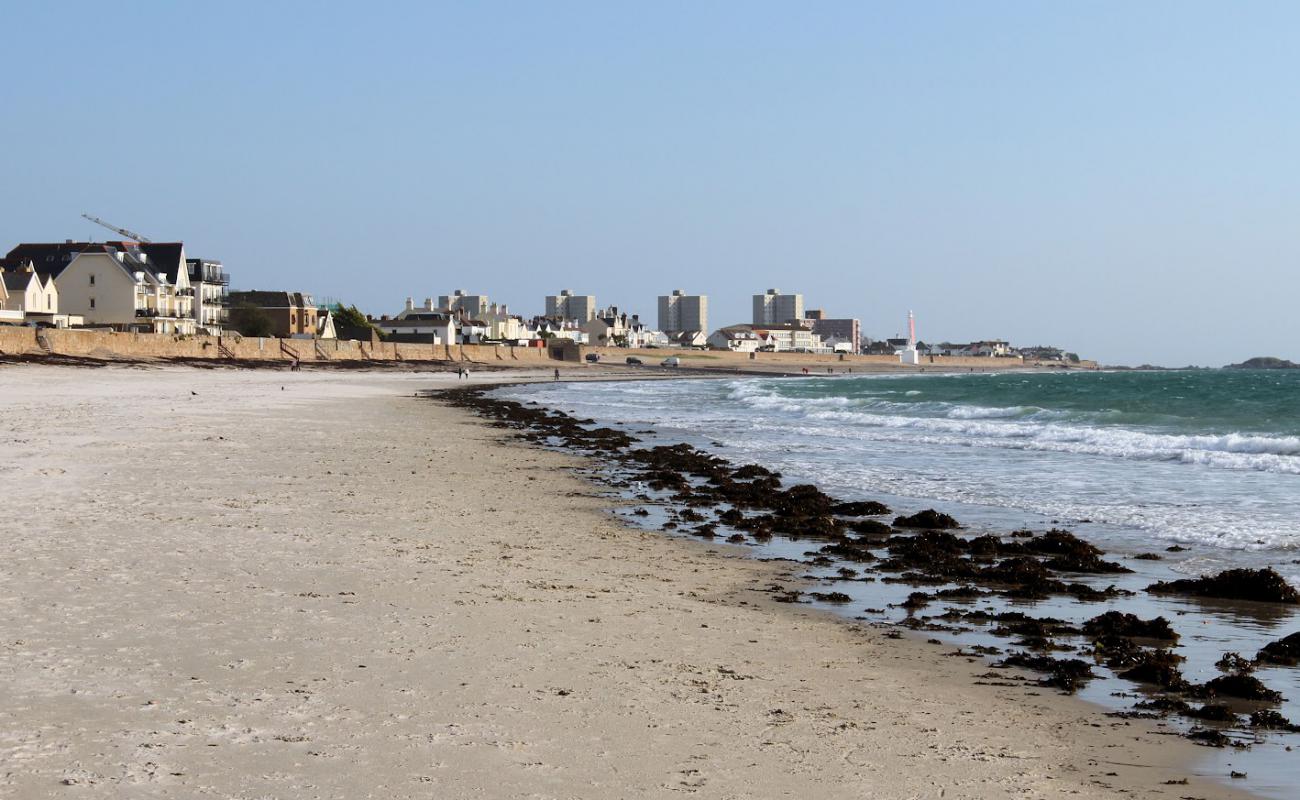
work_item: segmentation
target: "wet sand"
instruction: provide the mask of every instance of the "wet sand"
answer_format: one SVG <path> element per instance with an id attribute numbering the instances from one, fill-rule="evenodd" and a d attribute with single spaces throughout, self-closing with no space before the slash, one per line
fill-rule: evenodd
<path id="1" fill-rule="evenodd" d="M 583 460 L 512 443 L 465 412 L 413 397 L 418 390 L 455 384 L 454 375 L 411 372 L 288 372 L 115 367 L 99 368 L 0 367 L 0 467 L 7 496 L 0 575 L 0 794 L 22 798 L 79 795 L 102 797 L 660 797 L 676 792 L 704 797 L 1114 797 L 1241 797 L 1229 787 L 1186 777 L 1199 748 L 1133 721 L 1109 720 L 1094 706 L 1032 686 L 976 686 L 983 662 L 943 656 L 953 648 L 893 638 L 810 607 L 779 604 L 764 590 L 789 567 L 742 558 L 734 550 L 630 529 L 607 514 L 608 500 L 569 471 Z"/>

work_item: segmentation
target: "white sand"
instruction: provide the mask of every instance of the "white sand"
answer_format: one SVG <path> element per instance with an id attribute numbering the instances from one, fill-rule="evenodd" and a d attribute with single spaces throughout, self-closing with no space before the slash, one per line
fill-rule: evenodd
<path id="1" fill-rule="evenodd" d="M 690 794 L 710 798 L 866 798 L 1111 797 L 1126 789 L 1153 797 L 1230 797 L 1229 789 L 1193 778 L 1192 787 L 1161 784 L 1186 775 L 1195 747 L 1043 690 L 972 685 L 985 665 L 941 656 L 949 648 L 891 639 L 805 608 L 774 604 L 761 592 L 784 568 L 739 558 L 732 550 L 627 530 L 607 515 L 592 489 L 564 469 L 576 459 L 500 443 L 501 433 L 412 393 L 455 380 L 446 375 L 0 366 L 0 544 L 0 797 L 440 798 L 616 798 Z"/>

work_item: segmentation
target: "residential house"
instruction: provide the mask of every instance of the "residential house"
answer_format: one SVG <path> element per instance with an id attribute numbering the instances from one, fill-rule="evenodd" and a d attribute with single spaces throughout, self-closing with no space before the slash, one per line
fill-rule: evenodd
<path id="1" fill-rule="evenodd" d="M 530 339 L 529 334 L 522 317 L 510 314 L 506 305 L 494 303 L 489 306 L 488 312 L 483 316 L 483 320 L 489 327 L 485 339 L 500 342 L 516 343 Z"/>
<path id="2" fill-rule="evenodd" d="M 334 323 L 334 318 L 331 309 L 327 308 L 318 308 L 315 337 L 319 339 L 336 339 L 338 338 Z"/>
<path id="3" fill-rule="evenodd" d="M 5 281 L 0 278 L 0 323 L 9 324 L 24 322 L 24 312 L 19 309 L 12 309 L 8 308 L 8 303 L 10 295 Z"/>
<path id="4" fill-rule="evenodd" d="M 611 306 L 596 315 L 582 327 L 587 336 L 587 341 L 594 346 L 634 347 L 632 339 L 643 340 L 650 338 L 647 327 L 640 321 L 639 316 L 620 313 L 617 307 Z"/>
<path id="5" fill-rule="evenodd" d="M 827 353 L 831 351 L 824 343 L 822 339 L 802 324 L 792 323 L 783 325 L 752 326 L 753 332 L 766 339 L 774 352 Z"/>
<path id="6" fill-rule="evenodd" d="M 29 262 L 20 268 L 3 272 L 3 282 L 0 286 L 0 310 L 18 312 L 17 319 L 21 320 L 24 316 L 41 314 L 55 315 L 59 314 L 58 292 L 53 277 L 43 277 L 36 273 L 32 264 Z"/>
<path id="7" fill-rule="evenodd" d="M 237 313 L 241 309 L 258 309 L 270 320 L 270 335 L 281 338 L 313 338 L 317 336 L 319 312 L 311 295 L 299 292 L 251 290 L 229 292 L 229 305 Z"/>
<path id="8" fill-rule="evenodd" d="M 755 352 L 771 343 L 768 339 L 758 334 L 748 325 L 737 325 L 725 327 L 716 331 L 708 337 L 707 343 L 710 349 L 749 353 Z"/>
<path id="9" fill-rule="evenodd" d="M 1007 342 L 999 340 L 989 340 L 962 344 L 942 343 L 934 348 L 935 354 L 960 357 L 1009 357 L 1013 355 Z"/>
<path id="10" fill-rule="evenodd" d="M 670 333 L 665 332 L 668 338 L 668 346 L 673 347 L 702 349 L 708 347 L 708 335 L 702 331 L 698 330 L 691 330 L 687 331 L 678 331 Z"/>
<path id="11" fill-rule="evenodd" d="M 147 253 L 127 248 L 99 247 L 92 245 L 71 259 L 55 279 L 62 311 L 80 315 L 88 325 L 104 325 L 119 329 L 168 334 L 195 334 L 196 326 L 193 317 L 193 299 L 186 270 L 173 271 L 170 275 L 164 270 L 155 269 Z"/>
<path id="12" fill-rule="evenodd" d="M 374 327 L 388 339 L 396 342 L 428 343 L 446 345 L 457 343 L 457 321 L 453 315 L 443 311 L 409 309 L 397 318 L 392 319 L 385 317 L 373 321 Z"/>

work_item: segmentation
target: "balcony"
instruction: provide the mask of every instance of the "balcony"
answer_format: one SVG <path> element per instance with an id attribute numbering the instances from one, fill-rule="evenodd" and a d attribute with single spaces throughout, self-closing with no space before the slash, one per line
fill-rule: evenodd
<path id="1" fill-rule="evenodd" d="M 224 270 L 218 269 L 212 269 L 208 268 L 203 270 L 201 280 L 205 283 L 217 284 L 224 286 L 229 284 L 229 276 Z"/>

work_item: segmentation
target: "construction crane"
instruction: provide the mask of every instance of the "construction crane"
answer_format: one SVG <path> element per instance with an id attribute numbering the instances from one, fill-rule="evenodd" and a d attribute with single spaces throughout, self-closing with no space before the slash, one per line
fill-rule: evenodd
<path id="1" fill-rule="evenodd" d="M 150 239 L 127 229 L 117 227 L 101 219 L 91 215 L 83 213 L 81 216 L 101 226 L 139 243 L 152 243 Z"/>

